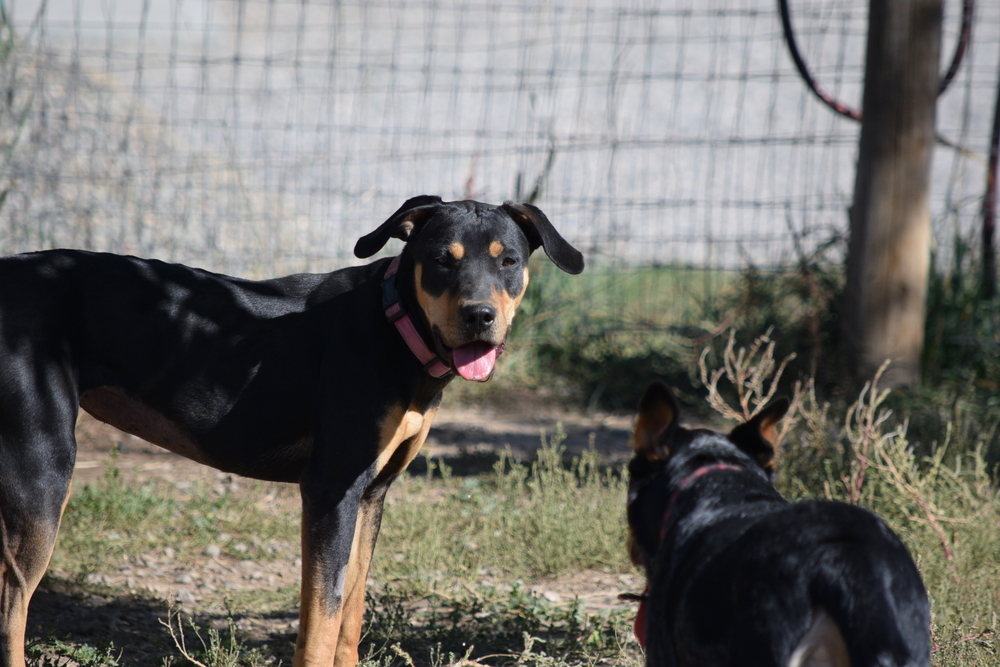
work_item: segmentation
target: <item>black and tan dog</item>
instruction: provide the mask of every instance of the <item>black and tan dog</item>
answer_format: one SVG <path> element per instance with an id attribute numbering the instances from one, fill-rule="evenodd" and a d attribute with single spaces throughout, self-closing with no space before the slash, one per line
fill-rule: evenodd
<path id="1" fill-rule="evenodd" d="M 0 666 L 22 667 L 27 604 L 49 561 L 76 459 L 74 429 L 79 406 L 101 420 L 158 445 L 218 469 L 260 479 L 299 483 L 303 504 L 300 626 L 294 665 L 350 666 L 357 662 L 365 582 L 387 488 L 422 446 L 445 387 L 454 374 L 482 382 L 491 376 L 527 284 L 529 254 L 540 246 L 559 268 L 574 274 L 583 270 L 583 256 L 568 244 L 536 207 L 520 204 L 493 206 L 471 201 L 444 203 L 436 196 L 411 198 L 380 227 L 357 242 L 355 255 L 369 258 L 394 237 L 407 242 L 400 256 L 326 274 L 300 275 L 255 282 L 151 260 L 67 250 L 33 253 L 0 259 Z"/>
<path id="2" fill-rule="evenodd" d="M 927 667 L 930 659 L 929 604 L 918 572 L 904 545 L 876 515 L 857 507 L 829 501 L 785 502 L 772 486 L 774 426 L 787 411 L 788 401 L 779 401 L 727 435 L 705 430 L 688 430 L 679 426 L 677 403 L 666 385 L 654 383 L 642 398 L 634 435 L 628 510 L 632 559 L 645 570 L 648 586 L 636 620 L 636 634 L 647 649 L 647 665 L 659 667 Z"/>

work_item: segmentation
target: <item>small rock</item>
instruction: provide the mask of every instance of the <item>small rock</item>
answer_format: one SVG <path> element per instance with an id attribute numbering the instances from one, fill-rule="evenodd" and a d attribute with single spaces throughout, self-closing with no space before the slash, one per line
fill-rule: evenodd
<path id="1" fill-rule="evenodd" d="M 197 601 L 196 597 L 190 590 L 186 589 L 179 589 L 175 595 L 175 599 L 178 603 L 185 604 L 192 604 Z"/>
<path id="2" fill-rule="evenodd" d="M 243 543 L 237 543 L 232 546 L 234 551 L 241 554 L 245 554 L 249 549 L 247 545 Z"/>
<path id="3" fill-rule="evenodd" d="M 553 591 L 546 591 L 543 593 L 543 597 L 550 602 L 557 603 L 561 602 L 562 600 L 561 596 Z"/>
<path id="4" fill-rule="evenodd" d="M 218 546 L 213 544 L 206 547 L 204 554 L 212 558 L 218 558 L 221 554 L 221 548 Z"/>
<path id="5" fill-rule="evenodd" d="M 174 583 L 189 585 L 194 583 L 194 577 L 190 573 L 184 572 L 177 576 Z"/>
<path id="6" fill-rule="evenodd" d="M 166 547 L 163 551 L 164 558 L 171 559 L 175 557 L 176 551 L 171 547 Z"/>

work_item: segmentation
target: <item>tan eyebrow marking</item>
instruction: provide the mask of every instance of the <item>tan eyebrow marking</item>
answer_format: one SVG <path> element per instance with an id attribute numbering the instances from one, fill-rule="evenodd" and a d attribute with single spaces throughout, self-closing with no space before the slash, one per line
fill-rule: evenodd
<path id="1" fill-rule="evenodd" d="M 498 257 L 504 251 L 505 247 L 501 242 L 497 241 L 493 241 L 489 246 L 488 251 L 491 256 L 495 258 Z"/>
<path id="2" fill-rule="evenodd" d="M 456 260 L 460 260 L 464 257 L 465 251 L 464 245 L 458 242 L 454 242 L 449 247 L 448 251 Z"/>

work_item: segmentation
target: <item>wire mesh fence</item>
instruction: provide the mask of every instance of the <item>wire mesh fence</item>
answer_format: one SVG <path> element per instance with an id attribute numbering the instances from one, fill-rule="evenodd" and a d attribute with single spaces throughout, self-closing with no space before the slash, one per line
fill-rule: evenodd
<path id="1" fill-rule="evenodd" d="M 707 269 L 784 265 L 846 231 L 860 126 L 821 106 L 804 87 L 786 51 L 774 0 L 164 0 L 0 0 L 4 16 L 0 39 L 0 252 L 69 246 L 153 256 L 246 276 L 329 269 L 350 262 L 352 244 L 410 196 L 424 193 L 497 202 L 539 191 L 536 203 L 587 255 L 594 268 L 676 264 Z M 942 252 L 976 228 L 984 189 L 992 107 L 1000 69 L 1000 4 L 982 2 L 976 11 L 971 48 L 938 110 L 938 132 L 960 148 L 938 147 L 934 157 L 934 234 Z M 792 21 L 803 53 L 826 90 L 860 107 L 868 0 L 792 0 Z M 950 55 L 960 28 L 959 3 L 947 3 L 944 52 Z"/>

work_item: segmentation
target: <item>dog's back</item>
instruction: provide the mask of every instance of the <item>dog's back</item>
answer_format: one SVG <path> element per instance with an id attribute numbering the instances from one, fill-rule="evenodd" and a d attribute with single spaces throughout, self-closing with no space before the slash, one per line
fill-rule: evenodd
<path id="1" fill-rule="evenodd" d="M 642 401 L 634 439 L 629 511 L 633 559 L 647 570 L 648 589 L 636 630 L 646 640 L 648 665 L 800 667 L 929 666 L 929 607 L 920 576 L 904 545 L 875 514 L 857 507 L 827 501 L 785 502 L 772 487 L 765 470 L 771 468 L 773 425 L 786 411 L 780 403 L 726 436 L 709 431 L 689 431 L 676 424 L 676 402 L 663 385 L 653 385 Z"/>

